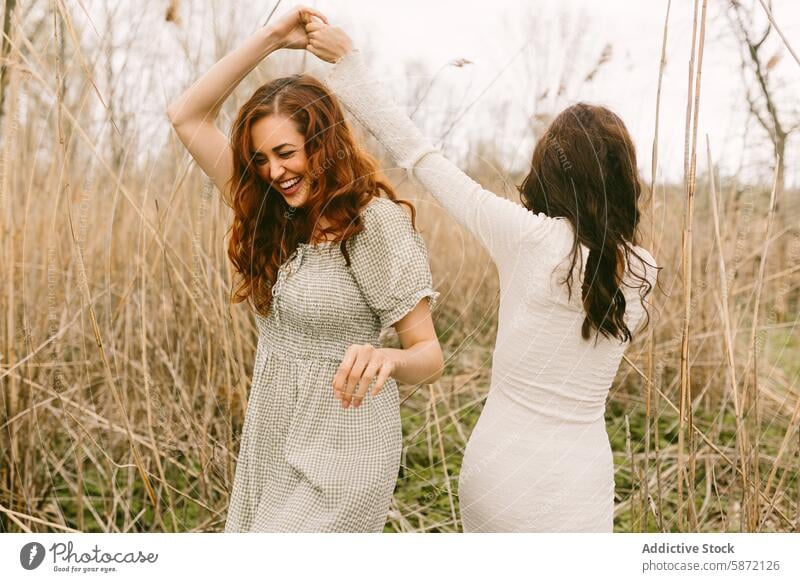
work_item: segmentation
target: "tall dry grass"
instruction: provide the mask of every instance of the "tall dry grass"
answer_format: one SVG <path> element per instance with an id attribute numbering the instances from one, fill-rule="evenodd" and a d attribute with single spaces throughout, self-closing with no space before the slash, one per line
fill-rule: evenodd
<path id="1" fill-rule="evenodd" d="M 0 335 L 0 531 L 221 531 L 234 473 L 257 336 L 253 321 L 244 308 L 227 304 L 231 271 L 223 248 L 229 213 L 173 135 L 165 151 L 147 162 L 133 162 L 142 138 L 131 131 L 118 135 L 118 155 L 110 155 L 92 124 L 87 103 L 96 95 L 90 73 L 93 54 L 63 59 L 75 31 L 68 13 L 62 10 L 54 46 L 18 33 L 11 56 L 2 131 Z M 688 186 L 654 184 L 644 241 L 664 268 L 651 308 L 651 327 L 630 346 L 608 398 L 607 425 L 616 461 L 616 531 L 797 531 L 800 527 L 800 388 L 800 342 L 796 330 L 800 281 L 800 233 L 795 192 L 783 192 L 781 211 L 774 214 L 776 189 L 747 186 L 715 175 L 713 154 L 700 137 L 699 177 Z M 459 529 L 457 480 L 461 455 L 487 394 L 498 303 L 497 275 L 483 250 L 424 194 L 389 171 L 402 196 L 415 200 L 441 302 L 434 319 L 447 359 L 445 376 L 431 387 L 402 386 L 404 439 L 401 474 L 386 529 L 390 531 L 454 531 Z M 510 197 L 521 176 L 484 173 L 474 176 L 495 191 Z M 702 101 L 696 71 L 694 78 L 696 104 Z M 50 99 L 56 110 L 39 107 Z"/>

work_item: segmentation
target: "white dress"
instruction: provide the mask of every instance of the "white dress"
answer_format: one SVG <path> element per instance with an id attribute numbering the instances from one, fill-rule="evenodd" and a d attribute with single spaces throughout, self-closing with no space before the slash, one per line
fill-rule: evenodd
<path id="1" fill-rule="evenodd" d="M 612 454 L 604 420 L 605 402 L 627 344 L 605 338 L 582 340 L 581 327 L 585 315 L 580 296 L 583 266 L 580 256 L 574 272 L 572 300 L 561 282 L 569 265 L 568 255 L 575 235 L 568 220 L 534 213 L 484 189 L 436 151 L 363 64 L 359 51 L 351 51 L 334 65 L 326 81 L 343 105 L 379 140 L 400 167 L 406 168 L 455 218 L 479 240 L 497 266 L 500 285 L 499 319 L 489 394 L 465 452 L 459 482 L 459 501 L 464 531 L 613 532 L 614 471 Z M 634 269 L 655 285 L 657 263 L 646 249 L 630 245 L 649 265 L 630 254 L 623 286 L 627 304 L 626 324 L 634 332 L 645 317 Z M 584 258 L 589 250 L 581 245 Z"/>

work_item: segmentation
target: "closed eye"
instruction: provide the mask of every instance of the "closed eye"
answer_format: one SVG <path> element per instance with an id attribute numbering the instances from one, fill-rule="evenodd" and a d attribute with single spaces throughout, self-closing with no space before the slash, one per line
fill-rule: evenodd
<path id="1" fill-rule="evenodd" d="M 289 151 L 291 152 L 283 152 L 279 154 L 279 157 L 283 158 L 281 159 L 286 159 L 290 157 L 296 152 L 293 151 Z"/>

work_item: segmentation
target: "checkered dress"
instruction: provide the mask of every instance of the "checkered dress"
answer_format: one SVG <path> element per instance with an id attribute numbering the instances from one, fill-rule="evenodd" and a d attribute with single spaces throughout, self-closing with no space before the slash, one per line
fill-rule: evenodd
<path id="1" fill-rule="evenodd" d="M 395 323 L 427 296 L 432 308 L 440 295 L 433 290 L 426 246 L 403 207 L 388 199 L 374 198 L 363 211 L 364 230 L 347 242 L 351 265 L 347 266 L 338 243 L 301 244 L 278 271 L 269 317 L 255 315 L 260 333 L 225 532 L 382 532 L 399 470 L 402 439 L 397 384 L 391 377 L 376 397 L 367 396 L 360 407 L 344 409 L 333 394 L 332 379 L 349 345 L 370 343 L 378 347 L 380 330 Z"/>

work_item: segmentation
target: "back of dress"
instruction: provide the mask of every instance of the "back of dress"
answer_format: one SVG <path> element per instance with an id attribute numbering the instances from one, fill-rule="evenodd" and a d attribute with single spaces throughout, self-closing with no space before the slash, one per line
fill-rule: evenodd
<path id="1" fill-rule="evenodd" d="M 581 283 L 586 275 L 580 253 L 573 272 L 572 297 L 562 282 L 568 268 L 573 235 L 567 220 L 531 215 L 536 227 L 530 231 L 543 236 L 527 243 L 523 236 L 515 253 L 508 254 L 500 269 L 501 293 L 498 334 L 492 366 L 491 387 L 480 416 L 467 444 L 459 477 L 459 500 L 464 531 L 573 532 L 613 532 L 614 496 L 614 463 L 604 419 L 605 401 L 627 344 L 603 337 L 584 340 L 580 334 L 585 314 L 581 299 Z M 649 282 L 654 285 L 656 269 L 642 264 L 631 252 L 624 280 L 631 286 L 622 288 L 626 298 L 625 322 L 633 333 L 645 315 L 638 287 L 642 285 L 631 273 L 646 273 Z M 655 267 L 652 256 L 644 249 L 633 249 L 646 261 Z"/>
<path id="2" fill-rule="evenodd" d="M 543 218 L 539 214 L 540 228 L 546 232 L 546 236 L 528 249 L 523 238 L 520 242 L 516 257 L 508 257 L 515 267 L 501 272 L 501 302 L 497 340 L 493 362 L 492 389 L 503 390 L 508 398 L 542 415 L 568 422 L 591 422 L 603 417 L 606 397 L 628 344 L 601 335 L 596 342 L 594 328 L 588 340 L 582 339 L 581 330 L 586 313 L 581 298 L 581 287 L 586 275 L 584 262 L 589 250 L 581 245 L 573 272 L 571 299 L 564 279 L 568 272 L 574 235 L 570 223 L 564 219 Z M 643 248 L 631 245 L 622 290 L 626 299 L 625 321 L 632 334 L 645 318 L 640 276 L 646 277 L 651 287 L 655 285 L 656 265 L 652 255 Z"/>

